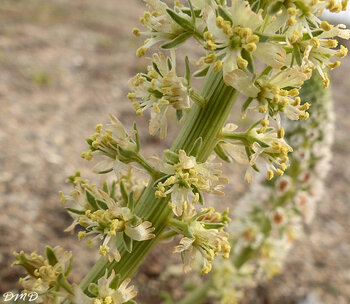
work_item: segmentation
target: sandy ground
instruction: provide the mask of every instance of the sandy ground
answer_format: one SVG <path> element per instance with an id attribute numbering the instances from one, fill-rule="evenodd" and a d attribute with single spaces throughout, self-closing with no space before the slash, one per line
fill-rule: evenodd
<path id="1" fill-rule="evenodd" d="M 136 59 L 134 52 L 139 43 L 130 33 L 144 9 L 139 0 L 74 0 L 0 0 L 0 172 L 0 293 L 17 287 L 16 282 L 20 274 L 19 269 L 10 268 L 13 250 L 41 251 L 46 244 L 62 246 L 73 251 L 77 255 L 73 279 L 77 282 L 97 258 L 90 249 L 62 230 L 70 223 L 70 218 L 58 203 L 58 190 L 69 190 L 64 178 L 81 168 L 85 176 L 91 176 L 86 162 L 80 158 L 80 152 L 86 149 L 84 140 L 93 130 L 96 123 L 107 121 L 108 113 L 115 113 L 128 127 L 136 119 L 143 133 L 143 145 L 146 154 L 150 155 L 168 146 L 178 127 L 172 127 L 167 141 L 161 142 L 146 133 L 147 121 L 136 117 L 126 97 L 128 79 L 146 66 L 146 61 Z M 319 205 L 317 218 L 307 230 L 307 237 L 297 243 L 289 259 L 284 273 L 250 294 L 247 303 L 263 303 L 346 304 L 350 302 L 350 223 L 348 219 L 350 212 L 350 168 L 347 158 L 350 154 L 350 121 L 346 115 L 350 110 L 350 105 L 346 90 L 350 88 L 350 56 L 333 75 L 333 94 L 337 113 L 333 168 L 326 182 L 328 191 Z M 165 245 L 155 248 L 136 278 L 141 296 L 138 303 L 160 303 L 159 290 L 169 290 L 177 297 L 182 295 L 178 278 L 164 280 L 161 274 L 167 263 L 172 250 L 171 246 Z M 231 169 L 234 186 L 230 194 L 234 199 L 240 196 L 246 187 L 242 180 L 243 169 L 237 166 Z"/>

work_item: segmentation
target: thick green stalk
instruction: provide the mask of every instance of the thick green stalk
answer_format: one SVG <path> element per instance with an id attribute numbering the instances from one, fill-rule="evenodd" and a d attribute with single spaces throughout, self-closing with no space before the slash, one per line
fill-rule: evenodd
<path id="1" fill-rule="evenodd" d="M 201 107 L 195 104 L 188 115 L 183 126 L 170 150 L 177 151 L 182 149 L 189 153 L 193 144 L 197 138 L 202 137 L 203 142 L 202 147 L 197 157 L 198 161 L 205 161 L 214 149 L 217 142 L 217 136 L 226 122 L 231 112 L 238 94 L 232 87 L 224 85 L 222 73 L 215 73 L 210 71 L 205 79 L 203 87 L 201 91 L 201 95 L 206 101 L 205 106 Z M 155 194 L 154 182 L 152 180 L 141 196 L 135 208 L 135 213 L 144 220 L 150 221 L 155 228 L 155 232 L 156 237 L 149 241 L 135 242 L 132 252 L 128 253 L 119 241 L 118 246 L 122 259 L 118 262 L 109 262 L 101 258 L 94 266 L 80 284 L 81 287 L 85 292 L 91 282 L 95 282 L 104 274 L 106 269 L 113 270 L 121 275 L 121 280 L 132 276 L 146 256 L 151 248 L 156 244 L 161 233 L 167 227 L 168 221 L 172 214 L 168 204 L 169 198 L 156 199 Z"/>

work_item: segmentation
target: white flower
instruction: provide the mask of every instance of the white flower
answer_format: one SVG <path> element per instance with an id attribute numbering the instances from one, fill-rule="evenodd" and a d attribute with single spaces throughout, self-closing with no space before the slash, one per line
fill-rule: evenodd
<path id="1" fill-rule="evenodd" d="M 117 289 L 110 288 L 110 285 L 115 276 L 114 270 L 108 278 L 108 271 L 107 269 L 104 276 L 98 280 L 98 294 L 96 298 L 91 298 L 84 294 L 82 290 L 78 287 L 75 289 L 74 304 L 106 304 L 104 303 L 113 304 L 122 304 L 127 302 L 134 298 L 137 294 L 137 291 L 134 290 L 134 285 L 128 286 L 131 280 L 129 278 L 124 280 Z"/>
<path id="2" fill-rule="evenodd" d="M 170 107 L 176 110 L 183 110 L 190 107 L 190 100 L 188 90 L 189 90 L 187 80 L 182 77 L 178 77 L 175 70 L 176 64 L 175 59 L 175 55 L 172 51 L 172 58 L 165 57 L 162 53 L 154 54 L 152 58 L 153 63 L 154 64 L 148 67 L 148 74 L 138 74 L 130 80 L 129 85 L 132 92 L 128 96 L 134 103 L 137 114 L 142 115 L 144 111 L 151 109 L 151 118 L 149 128 L 150 135 L 154 135 L 160 130 L 160 137 L 163 138 L 166 136 L 167 128 L 167 120 L 166 116 L 167 112 Z"/>
<path id="3" fill-rule="evenodd" d="M 227 240 L 227 233 L 223 232 L 220 232 L 216 229 L 205 229 L 201 223 L 194 221 L 189 225 L 189 231 L 192 236 L 191 238 L 187 237 L 183 237 L 180 241 L 180 245 L 175 248 L 174 252 L 179 252 L 184 254 L 184 271 L 185 273 L 189 272 L 192 268 L 194 264 L 197 253 L 201 255 L 203 264 L 202 273 L 206 273 L 210 272 L 211 268 L 211 263 L 216 255 L 220 253 L 226 258 L 228 258 L 231 246 Z"/>

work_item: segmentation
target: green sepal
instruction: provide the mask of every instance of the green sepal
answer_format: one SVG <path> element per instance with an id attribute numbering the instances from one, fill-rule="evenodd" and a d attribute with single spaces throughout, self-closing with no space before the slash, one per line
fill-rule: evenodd
<path id="1" fill-rule="evenodd" d="M 194 185 L 192 185 L 193 191 L 194 193 L 198 193 L 199 195 L 199 202 L 202 206 L 204 203 L 204 199 L 202 194 L 198 188 Z"/>
<path id="2" fill-rule="evenodd" d="M 126 205 L 128 204 L 128 195 L 123 181 L 121 181 L 120 184 L 120 191 L 123 199 Z"/>
<path id="3" fill-rule="evenodd" d="M 108 209 L 108 205 L 103 201 L 99 200 L 96 200 L 97 204 L 100 208 L 100 209 L 107 210 Z"/>
<path id="4" fill-rule="evenodd" d="M 204 223 L 203 226 L 206 229 L 218 229 L 226 226 L 224 225 L 226 224 L 220 223 Z"/>
<path id="5" fill-rule="evenodd" d="M 178 154 L 168 149 L 164 150 L 164 157 L 167 162 L 173 164 L 177 164 L 179 162 L 179 158 Z"/>
<path id="6" fill-rule="evenodd" d="M 201 150 L 203 141 L 202 137 L 198 137 L 200 138 L 197 138 L 192 147 L 189 153 L 189 155 L 196 157 L 197 157 L 200 150 Z"/>
<path id="7" fill-rule="evenodd" d="M 115 275 L 111 282 L 109 286 L 110 288 L 115 290 L 119 287 L 120 283 L 121 276 L 119 273 Z"/>
<path id="8" fill-rule="evenodd" d="M 156 72 L 161 76 L 163 77 L 163 76 L 160 71 L 156 63 L 154 62 L 152 62 L 153 67 Z"/>
<path id="9" fill-rule="evenodd" d="M 135 121 L 133 124 L 133 126 L 135 133 L 136 149 L 137 152 L 141 151 L 140 150 L 140 139 L 136 123 Z"/>
<path id="10" fill-rule="evenodd" d="M 64 274 L 66 278 L 67 277 L 68 277 L 73 267 L 73 256 L 70 257 L 72 258 L 70 258 L 68 266 Z"/>
<path id="11" fill-rule="evenodd" d="M 245 113 L 253 100 L 253 98 L 252 97 L 248 97 L 244 103 L 243 104 L 241 110 L 242 113 Z"/>
<path id="12" fill-rule="evenodd" d="M 215 146 L 214 151 L 218 156 L 220 158 L 226 162 L 231 163 L 232 161 L 231 157 L 228 155 L 227 154 L 222 147 L 220 143 L 219 143 Z"/>
<path id="13" fill-rule="evenodd" d="M 90 283 L 88 287 L 88 292 L 95 297 L 97 297 L 99 294 L 99 290 L 98 285 L 94 283 Z"/>
<path id="14" fill-rule="evenodd" d="M 295 44 L 293 46 L 293 55 L 298 65 L 301 66 L 302 64 L 302 58 L 300 50 L 299 45 Z"/>
<path id="15" fill-rule="evenodd" d="M 161 46 L 162 49 L 171 49 L 176 47 L 186 42 L 192 35 L 193 34 L 185 32 L 179 35 L 175 38 L 169 42 L 166 43 L 162 45 Z"/>
<path id="16" fill-rule="evenodd" d="M 125 248 L 127 252 L 131 253 L 132 252 L 133 244 L 133 240 L 127 235 L 125 234 L 127 233 L 123 233 L 123 243 Z"/>
<path id="17" fill-rule="evenodd" d="M 72 289 L 70 284 L 68 282 L 65 276 L 61 273 L 57 276 L 56 282 L 60 285 L 58 286 L 60 286 L 64 289 L 69 293 L 73 295 L 74 293 Z"/>
<path id="18" fill-rule="evenodd" d="M 109 189 L 107 181 L 106 180 L 103 184 L 102 189 L 104 192 L 108 194 L 109 193 Z"/>
<path id="19" fill-rule="evenodd" d="M 134 194 L 132 191 L 129 195 L 127 207 L 131 210 L 132 213 L 134 209 Z"/>
<path id="20" fill-rule="evenodd" d="M 173 66 L 172 61 L 170 57 L 168 57 L 167 60 L 168 69 L 171 70 L 172 70 Z M 162 96 L 158 98 L 161 98 L 163 95 L 160 91 L 160 94 L 162 94 Z"/>
<path id="21" fill-rule="evenodd" d="M 74 213 L 75 214 L 81 215 L 85 215 L 85 211 L 72 208 L 68 207 L 65 208 L 65 209 L 70 212 Z"/>
<path id="22" fill-rule="evenodd" d="M 220 5 L 218 8 L 218 12 L 219 14 L 224 20 L 229 21 L 232 23 L 232 21 L 231 17 L 227 14 L 226 10 L 224 10 Z"/>
<path id="23" fill-rule="evenodd" d="M 242 49 L 241 54 L 243 59 L 244 59 L 248 61 L 248 65 L 247 67 L 248 71 L 252 73 L 253 74 L 255 74 L 255 64 L 253 59 L 251 53 L 244 49 Z"/>
<path id="24" fill-rule="evenodd" d="M 46 246 L 46 256 L 48 261 L 51 266 L 53 266 L 57 264 L 58 262 L 58 260 L 53 250 L 50 246 Z"/>
<path id="25" fill-rule="evenodd" d="M 97 174 L 105 174 L 109 173 L 113 171 L 113 168 L 109 168 L 111 169 L 107 169 L 102 171 L 97 172 Z"/>
<path id="26" fill-rule="evenodd" d="M 194 26 L 190 21 L 183 17 L 178 14 L 172 10 L 170 9 L 168 9 L 166 10 L 169 16 L 178 24 L 183 28 L 188 31 L 192 31 L 191 32 L 194 30 Z"/>
<path id="27" fill-rule="evenodd" d="M 183 118 L 183 110 L 179 109 L 177 110 L 176 111 L 176 118 L 178 122 L 182 120 L 181 119 Z"/>
<path id="28" fill-rule="evenodd" d="M 186 69 L 185 78 L 187 81 L 187 85 L 190 86 L 191 75 L 190 72 L 190 64 L 188 56 L 186 56 L 185 59 L 185 63 Z"/>
<path id="29" fill-rule="evenodd" d="M 116 189 L 116 183 L 114 180 L 111 184 L 111 189 L 109 193 L 107 192 L 112 199 L 116 198 L 115 197 Z"/>
<path id="30" fill-rule="evenodd" d="M 86 189 L 85 192 L 86 190 L 86 196 L 87 200 L 92 207 L 96 210 L 98 210 L 99 209 L 97 205 L 96 201 L 94 197 L 90 191 Z"/>
<path id="31" fill-rule="evenodd" d="M 208 66 L 203 69 L 198 71 L 196 71 L 193 75 L 193 77 L 197 78 L 201 78 L 206 76 L 208 72 L 210 67 Z"/>

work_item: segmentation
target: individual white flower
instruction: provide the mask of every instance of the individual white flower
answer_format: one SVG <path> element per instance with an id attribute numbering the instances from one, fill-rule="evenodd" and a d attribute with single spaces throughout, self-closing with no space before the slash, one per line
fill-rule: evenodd
<path id="1" fill-rule="evenodd" d="M 247 109 L 257 111 L 264 114 L 266 120 L 270 117 L 276 120 L 279 126 L 281 125 L 280 113 L 284 114 L 291 120 L 306 119 L 310 116 L 306 111 L 308 110 L 310 105 L 305 102 L 302 106 L 300 97 L 296 97 L 299 93 L 298 87 L 310 76 L 293 68 L 288 68 L 281 71 L 274 70 L 272 74 L 268 76 L 266 75 L 262 76 L 253 82 L 249 74 L 240 70 L 235 70 L 227 76 L 227 80 L 232 87 L 243 93 L 243 94 L 256 100 L 258 104 Z"/>
<path id="2" fill-rule="evenodd" d="M 212 267 L 211 263 L 216 255 L 221 254 L 224 258 L 228 258 L 231 246 L 227 240 L 227 233 L 218 231 L 217 229 L 205 229 L 202 224 L 197 221 L 193 221 L 188 228 L 190 233 L 191 237 L 183 237 L 180 241 L 180 245 L 176 246 L 174 252 L 178 252 L 183 253 L 184 271 L 186 273 L 190 271 L 194 265 L 197 253 L 201 254 L 203 266 L 201 272 L 206 273 L 210 272 Z"/>
<path id="3" fill-rule="evenodd" d="M 177 76 L 175 68 L 176 67 L 175 56 L 172 52 L 172 58 L 165 57 L 163 53 L 153 54 L 152 61 L 154 64 L 148 67 L 148 74 L 138 74 L 130 80 L 129 85 L 132 92 L 128 94 L 129 99 L 133 100 L 136 111 L 141 116 L 145 110 L 151 109 L 151 118 L 149 128 L 150 135 L 154 135 L 160 130 L 160 137 L 165 138 L 167 131 L 167 120 L 166 116 L 170 107 L 176 110 L 183 110 L 190 107 L 189 88 L 187 81 L 185 78 Z"/>
<path id="4" fill-rule="evenodd" d="M 222 16 L 217 16 L 214 10 L 210 10 L 207 21 L 208 32 L 203 36 L 206 40 L 206 48 L 215 53 L 219 60 L 216 64 L 216 69 L 220 69 L 218 63 L 222 65 L 225 83 L 230 85 L 229 74 L 236 69 L 244 69 L 248 66 L 248 62 L 245 58 L 244 52 L 251 54 L 252 56 L 273 67 L 278 68 L 283 67 L 286 53 L 282 46 L 276 43 L 268 42 L 259 42 L 259 37 L 253 33 L 262 25 L 264 21 L 260 12 L 254 13 L 251 9 L 248 2 L 239 0 L 234 0 L 230 8 L 226 7 L 222 8 L 226 13 L 230 20 L 225 20 Z"/>
<path id="5" fill-rule="evenodd" d="M 98 280 L 97 286 L 98 288 L 98 294 L 95 298 L 91 298 L 84 294 L 82 290 L 77 287 L 75 291 L 74 300 L 73 299 L 74 304 L 122 304 L 127 302 L 136 297 L 137 293 L 134 289 L 134 285 L 128 286 L 131 281 L 131 278 L 126 279 L 121 283 L 117 289 L 110 288 L 110 286 L 115 276 L 114 269 L 108 278 L 108 271 L 107 269 L 104 276 Z"/>
<path id="6" fill-rule="evenodd" d="M 184 150 L 180 150 L 178 156 L 178 163 L 172 165 L 164 163 L 160 170 L 164 173 L 170 176 L 166 178 L 163 182 L 159 182 L 157 186 L 156 197 L 164 197 L 170 194 L 171 196 L 170 205 L 175 215 L 182 215 L 183 202 L 198 202 L 200 190 L 211 193 L 222 195 L 222 183 L 227 183 L 227 179 L 220 176 L 222 172 L 220 169 L 222 164 L 213 162 L 215 157 L 213 154 L 205 163 L 197 163 L 195 156 L 188 156 Z"/>

